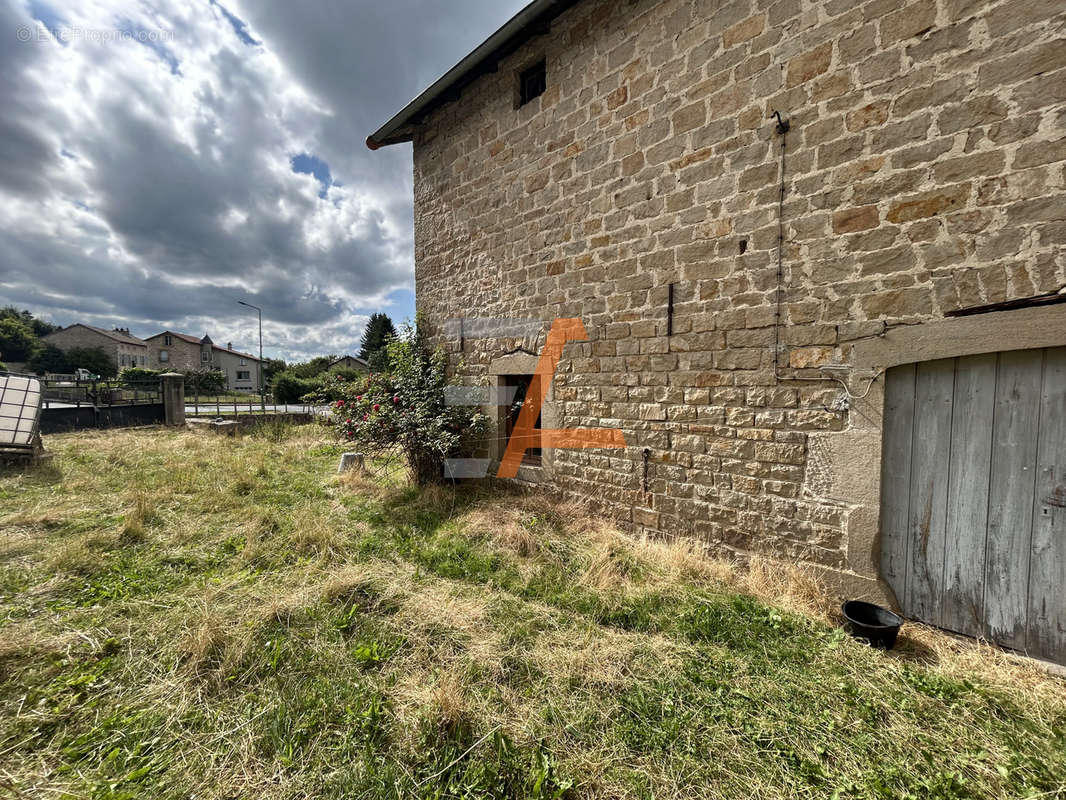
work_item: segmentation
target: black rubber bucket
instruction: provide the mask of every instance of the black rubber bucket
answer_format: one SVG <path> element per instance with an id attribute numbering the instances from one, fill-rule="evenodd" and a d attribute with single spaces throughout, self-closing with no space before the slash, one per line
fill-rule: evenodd
<path id="1" fill-rule="evenodd" d="M 900 628 L 905 620 L 890 610 L 874 604 L 862 601 L 848 601 L 843 604 L 842 611 L 846 621 L 846 628 L 852 636 L 867 640 L 873 647 L 888 650 L 894 647 Z"/>

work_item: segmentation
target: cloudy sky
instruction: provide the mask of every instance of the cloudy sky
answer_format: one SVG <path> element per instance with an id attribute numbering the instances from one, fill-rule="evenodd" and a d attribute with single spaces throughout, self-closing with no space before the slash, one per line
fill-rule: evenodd
<path id="1" fill-rule="evenodd" d="M 263 307 L 265 351 L 291 360 L 354 349 L 368 314 L 381 309 L 398 321 L 414 314 L 410 144 L 369 152 L 365 137 L 520 9 L 525 0 L 223 0 L 27 0 L 0 1 L 0 303 L 17 305 L 62 325 L 80 321 L 104 327 L 127 326 L 141 336 L 171 328 L 252 349 L 257 339 L 255 317 L 237 304 L 239 298 Z"/>

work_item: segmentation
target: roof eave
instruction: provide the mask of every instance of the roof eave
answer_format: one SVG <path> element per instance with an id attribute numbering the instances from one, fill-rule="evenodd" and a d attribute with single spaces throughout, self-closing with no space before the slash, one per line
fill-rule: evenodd
<path id="1" fill-rule="evenodd" d="M 533 36 L 547 32 L 546 27 L 554 18 L 580 0 L 533 0 L 486 40 L 366 139 L 367 147 L 372 150 L 399 143 L 412 141 L 421 118 L 438 105 L 457 99 L 462 89 L 481 75 L 496 70 L 496 63 Z"/>

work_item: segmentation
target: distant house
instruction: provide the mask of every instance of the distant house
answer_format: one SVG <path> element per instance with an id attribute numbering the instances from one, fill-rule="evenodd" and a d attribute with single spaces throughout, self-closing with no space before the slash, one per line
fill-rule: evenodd
<path id="1" fill-rule="evenodd" d="M 260 359 L 252 355 L 234 350 L 230 342 L 224 348 L 214 344 L 208 335 L 199 338 L 191 335 L 167 330 L 147 338 L 148 358 L 149 366 L 154 369 L 182 372 L 201 370 L 217 370 L 226 374 L 226 386 L 229 390 L 255 392 L 260 387 Z"/>
<path id="2" fill-rule="evenodd" d="M 128 328 L 116 328 L 108 330 L 77 323 L 42 337 L 42 341 L 55 346 L 64 352 L 76 348 L 99 348 L 105 352 L 119 371 L 127 367 L 143 367 L 147 365 L 149 352 L 147 343 L 143 340 L 131 335 Z"/>
<path id="3" fill-rule="evenodd" d="M 342 368 L 355 370 L 363 372 L 371 372 L 370 364 L 365 360 L 355 356 L 345 355 L 329 363 L 328 369 Z"/>

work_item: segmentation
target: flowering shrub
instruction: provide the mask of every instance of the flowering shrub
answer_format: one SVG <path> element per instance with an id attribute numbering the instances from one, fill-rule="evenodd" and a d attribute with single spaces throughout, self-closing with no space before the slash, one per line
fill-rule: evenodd
<path id="1" fill-rule="evenodd" d="M 387 371 L 363 376 L 354 381 L 336 381 L 324 388 L 332 396 L 332 421 L 344 439 L 355 444 L 368 456 L 400 448 L 416 483 L 421 485 L 443 481 L 445 459 L 471 456 L 477 450 L 489 428 L 489 419 L 476 407 L 446 405 L 445 390 L 451 383 L 446 372 L 447 358 L 441 349 L 431 350 L 417 326 L 407 326 L 401 335 L 387 345 Z"/>

